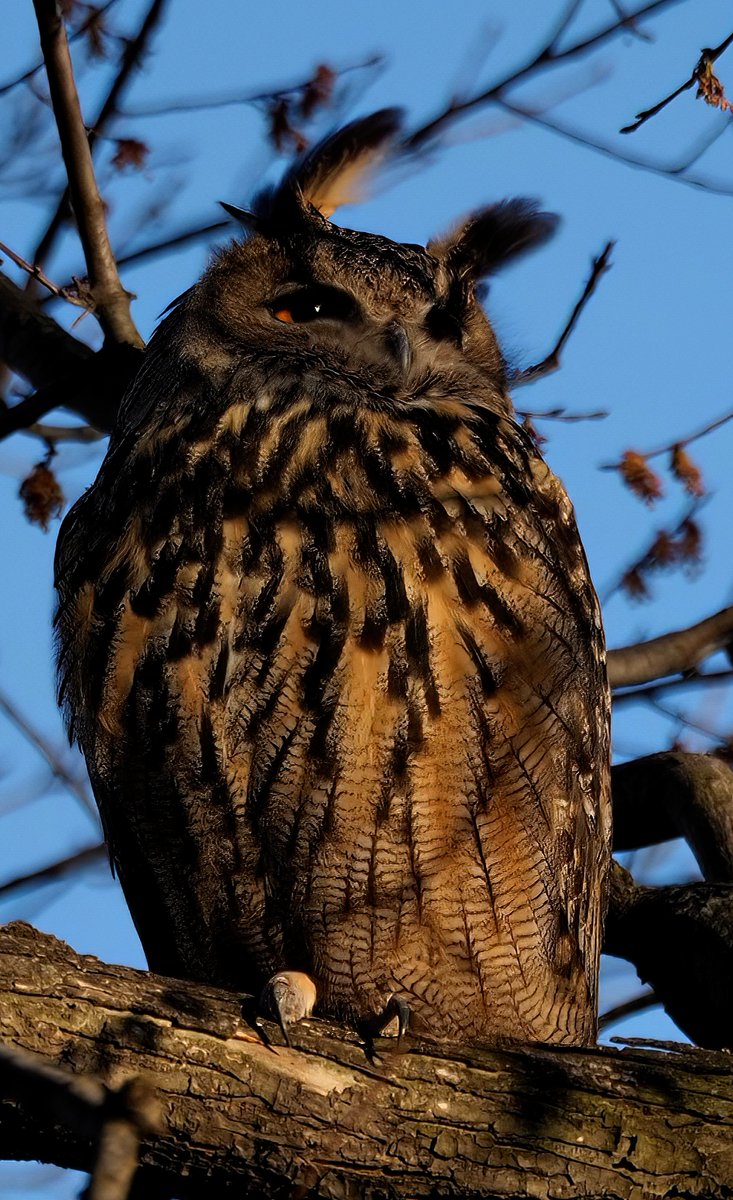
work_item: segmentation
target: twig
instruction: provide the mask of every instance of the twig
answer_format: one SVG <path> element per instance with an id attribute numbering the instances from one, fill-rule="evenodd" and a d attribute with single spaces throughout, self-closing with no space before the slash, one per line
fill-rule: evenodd
<path id="1" fill-rule="evenodd" d="M 160 20 L 167 0 L 153 0 L 136 35 L 125 42 L 125 48 L 118 71 L 96 117 L 92 122 L 88 135 L 89 152 L 93 153 L 96 138 L 104 129 L 109 119 L 116 114 L 119 101 L 124 91 L 146 50 L 150 37 Z M 67 188 L 59 201 L 57 207 L 32 256 L 33 262 L 44 263 L 49 255 L 59 231 L 68 214 L 69 199 L 74 199 Z M 43 0 L 48 8 L 50 0 Z"/>
<path id="2" fill-rule="evenodd" d="M 705 687 L 726 684 L 733 680 L 733 669 L 713 672 L 684 674 L 681 678 L 674 678 L 651 684 L 614 692 L 613 697 L 614 706 L 638 699 L 645 701 L 656 697 L 669 691 L 685 687 Z"/>
<path id="3" fill-rule="evenodd" d="M 733 409 L 716 419 L 683 438 L 679 438 L 649 451 L 641 452 L 643 458 L 648 459 L 670 453 L 679 447 L 684 447 L 714 431 L 733 419 Z M 617 470 L 622 468 L 623 463 L 619 460 L 600 464 L 600 469 L 607 470 Z"/>
<path id="4" fill-rule="evenodd" d="M 73 42 L 83 37 L 91 26 L 119 0 L 108 0 L 100 8 L 92 7 L 86 19 L 69 36 L 69 43 Z M 45 66 L 42 58 L 40 61 L 17 77 L 4 84 L 0 85 L 0 97 L 4 95 L 23 83 L 31 80 Z"/>
<path id="5" fill-rule="evenodd" d="M 700 83 L 701 79 L 712 63 L 716 61 L 733 42 L 733 32 L 716 47 L 703 49 L 690 77 L 666 97 L 650 108 L 636 114 L 636 119 L 633 123 L 621 128 L 620 132 L 626 134 L 631 133 L 640 128 L 643 124 L 661 111 L 682 93 Z"/>
<path id="6" fill-rule="evenodd" d="M 68 287 L 61 287 L 49 279 L 39 266 L 34 266 L 0 240 L 0 252 L 5 254 L 21 269 L 44 286 L 53 296 L 65 300 L 74 305 L 89 311 L 89 306 Z"/>
<path id="7" fill-rule="evenodd" d="M 665 676 L 695 670 L 699 663 L 718 651 L 729 646 L 733 638 L 733 606 L 729 606 L 695 625 L 642 642 L 610 651 L 608 655 L 608 669 L 610 685 L 615 688 L 648 683 Z"/>
<path id="8" fill-rule="evenodd" d="M 611 266 L 609 258 L 616 242 L 608 241 L 600 254 L 593 260 L 591 272 L 580 296 L 554 347 L 546 357 L 538 363 L 519 372 L 513 381 L 514 386 L 522 386 L 533 382 L 557 370 L 560 365 L 560 357 L 563 349 L 578 321 L 583 310 L 596 289 L 601 277 Z"/>
<path id="9" fill-rule="evenodd" d="M 526 417 L 532 420 L 554 420 L 564 423 L 574 423 L 591 420 L 605 419 L 609 414 L 607 410 L 599 410 L 580 412 L 569 412 L 561 406 L 546 410 L 535 410 L 517 409 L 517 414 L 522 417 Z"/>
<path id="10" fill-rule="evenodd" d="M 70 772 L 57 749 L 20 713 L 15 705 L 4 692 L 0 690 L 0 710 L 41 756 L 49 767 L 54 778 L 62 782 L 88 812 L 97 820 L 96 808 L 84 784 Z"/>
<path id="11" fill-rule="evenodd" d="M 629 1016 L 634 1015 L 647 1009 L 662 1004 L 653 991 L 646 991 L 627 1001 L 617 1005 L 600 1016 L 599 1021 L 599 1029 L 602 1030 Z"/>
<path id="12" fill-rule="evenodd" d="M 296 95 L 304 90 L 311 82 L 312 76 L 300 82 L 256 93 L 230 93 L 198 98 L 194 97 L 173 100 L 146 105 L 128 106 L 118 111 L 118 115 L 127 118 L 165 116 L 177 112 L 189 112 L 222 108 L 242 104 L 258 104 Z M 334 72 L 339 77 L 357 71 L 369 69 L 383 64 L 385 58 L 378 53 L 365 60 L 348 65 Z"/>
<path id="13" fill-rule="evenodd" d="M 640 157 L 622 153 L 612 145 L 592 139 L 576 129 L 551 119 L 546 115 L 500 96 L 493 100 L 507 112 L 575 144 L 594 151 L 602 156 L 663 178 L 669 178 L 693 188 L 720 195 L 733 195 L 733 185 L 716 183 L 712 181 L 686 174 L 689 168 L 702 154 L 697 148 L 679 162 L 669 165 L 661 165 Z M 717 131 L 715 139 L 732 127 L 729 122 Z M 702 147 L 703 154 L 709 147 L 711 139 L 706 135 Z"/>
<path id="14" fill-rule="evenodd" d="M 87 267 L 95 310 L 106 337 L 115 342 L 142 347 L 144 343 L 130 316 L 130 298 L 121 283 L 108 235 L 104 205 L 98 189 L 74 78 L 68 43 L 56 0 L 34 0 L 43 54 L 47 70 L 49 88 L 69 183 L 69 196 L 74 212 Z M 34 255 L 35 261 L 43 262 L 42 255 Z"/>
<path id="15" fill-rule="evenodd" d="M 54 425 L 36 422 L 28 426 L 17 429 L 20 433 L 34 437 L 50 445 L 61 443 L 70 443 L 93 444 L 106 438 L 109 434 L 90 425 L 80 426 L 76 425 L 72 426 Z"/>
<path id="16" fill-rule="evenodd" d="M 632 18 L 628 16 L 618 0 L 610 0 L 611 5 L 623 23 L 629 30 L 635 36 L 640 40 L 648 42 L 652 40 L 651 36 L 644 31 L 638 28 Z"/>
<path id="17" fill-rule="evenodd" d="M 10 879 L 0 885 L 0 896 L 5 897 L 11 893 L 30 887 L 42 886 L 68 874 L 104 859 L 108 853 L 105 843 L 101 842 L 89 846 L 64 858 L 28 873 Z"/>

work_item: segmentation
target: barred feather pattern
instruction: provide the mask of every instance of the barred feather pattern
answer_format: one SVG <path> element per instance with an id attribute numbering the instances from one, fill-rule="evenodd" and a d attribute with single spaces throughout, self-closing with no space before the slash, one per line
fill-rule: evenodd
<path id="1" fill-rule="evenodd" d="M 115 862 L 152 969 L 254 992 L 278 969 L 307 970 L 317 983 L 321 1011 L 356 1022 L 378 1013 L 392 993 L 407 999 L 417 1028 L 446 1041 L 516 1037 L 582 1044 L 594 1038 L 601 901 L 608 858 L 607 701 L 600 617 L 569 500 L 523 431 L 491 395 L 468 399 L 446 380 L 424 380 L 407 405 L 367 391 L 358 377 L 308 389 L 294 368 L 290 387 L 283 362 L 248 364 L 216 374 L 180 360 L 178 373 L 161 378 L 158 363 L 172 356 L 152 351 L 137 390 L 150 409 L 172 387 L 175 407 L 120 434 L 94 487 L 80 500 L 64 528 L 58 562 L 61 689 L 73 732 L 84 748 Z"/>

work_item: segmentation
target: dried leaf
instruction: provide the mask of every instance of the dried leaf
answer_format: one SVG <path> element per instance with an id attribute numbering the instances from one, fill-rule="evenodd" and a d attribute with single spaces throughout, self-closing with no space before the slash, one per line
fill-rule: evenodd
<path id="1" fill-rule="evenodd" d="M 706 490 L 702 480 L 701 471 L 688 454 L 681 444 L 673 446 L 671 456 L 670 469 L 675 477 L 681 481 L 689 494 L 698 497 L 704 496 Z"/>
<path id="2" fill-rule="evenodd" d="M 280 154 L 292 149 L 299 155 L 307 146 L 307 139 L 290 121 L 290 106 L 288 100 L 283 97 L 272 103 L 269 110 L 269 137 Z"/>
<path id="3" fill-rule="evenodd" d="M 711 61 L 704 59 L 697 73 L 698 86 L 696 94 L 697 98 L 702 98 L 706 103 L 723 111 L 731 111 L 732 103 L 725 97 L 724 86 L 713 70 L 713 65 Z"/>
<path id="4" fill-rule="evenodd" d="M 330 101 L 337 76 L 335 71 L 325 64 L 319 64 L 312 79 L 308 82 L 303 90 L 299 107 L 300 114 L 305 120 L 309 119 L 317 108 L 325 105 Z"/>
<path id="5" fill-rule="evenodd" d="M 149 148 L 147 144 L 137 139 L 125 138 L 116 140 L 116 150 L 111 161 L 113 167 L 118 170 L 123 170 L 129 166 L 139 170 L 145 166 L 149 152 Z"/>
<path id="6" fill-rule="evenodd" d="M 677 561 L 680 555 L 680 547 L 668 531 L 662 530 L 656 534 L 647 554 L 646 558 L 650 566 L 663 567 L 670 565 Z"/>
<path id="7" fill-rule="evenodd" d="M 30 522 L 39 525 L 47 533 L 51 518 L 60 516 L 65 498 L 57 479 L 47 460 L 36 464 L 20 486 L 19 495 L 23 502 L 26 516 Z"/>
<path id="8" fill-rule="evenodd" d="M 647 584 L 642 574 L 640 566 L 636 565 L 628 570 L 623 576 L 620 583 L 621 588 L 633 599 L 640 600 L 644 600 L 650 598 L 650 592 Z"/>
<path id="9" fill-rule="evenodd" d="M 678 553 L 681 560 L 688 563 L 698 563 L 702 557 L 703 537 L 701 528 L 692 518 L 688 517 L 681 523 L 679 535 L 677 541 Z"/>
<path id="10" fill-rule="evenodd" d="M 631 490 L 650 505 L 663 495 L 662 480 L 649 466 L 646 457 L 640 453 L 632 450 L 628 450 L 623 453 L 619 467 L 622 477 Z"/>

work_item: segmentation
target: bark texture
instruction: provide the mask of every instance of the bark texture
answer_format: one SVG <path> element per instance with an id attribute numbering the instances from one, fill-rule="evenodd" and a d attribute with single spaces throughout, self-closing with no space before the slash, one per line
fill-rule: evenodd
<path id="1" fill-rule="evenodd" d="M 524 1046 L 499 1050 L 450 1053 L 412 1042 L 402 1054 L 382 1052 L 381 1060 L 369 1061 L 356 1036 L 316 1020 L 295 1029 L 296 1048 L 266 1047 L 242 1018 L 237 996 L 79 957 L 62 943 L 21 923 L 0 932 L 0 1025 L 3 1041 L 79 1073 L 94 1075 L 115 1089 L 134 1075 L 154 1084 L 163 1113 L 163 1133 L 143 1141 L 136 1196 L 216 1197 L 247 1194 L 346 1197 L 621 1197 L 729 1197 L 733 1191 L 733 1071 L 725 1054 L 688 1050 L 667 1054 L 635 1049 L 554 1049 Z M 94 1155 L 90 1142 L 45 1113 L 4 1101 L 0 1106 L 0 1154 L 10 1158 L 36 1157 L 88 1170 Z"/>

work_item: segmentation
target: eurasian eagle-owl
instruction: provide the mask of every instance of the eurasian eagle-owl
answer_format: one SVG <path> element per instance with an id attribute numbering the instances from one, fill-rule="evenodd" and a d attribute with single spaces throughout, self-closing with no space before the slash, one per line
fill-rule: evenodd
<path id="1" fill-rule="evenodd" d="M 570 503 L 514 414 L 498 342 L 474 292 L 479 280 L 552 232 L 554 219 L 522 200 L 487 207 L 427 249 L 339 227 L 327 218 L 397 131 L 394 112 L 356 122 L 317 147 L 243 218 L 249 234 L 225 250 L 164 319 L 128 392 L 98 478 L 64 521 L 57 556 L 60 691 L 71 729 L 84 751 L 113 859 L 152 970 L 252 992 L 281 970 L 306 972 L 315 983 L 322 1013 L 366 1024 L 404 1000 L 419 1031 L 453 1042 L 518 1038 L 582 1044 L 594 1039 L 598 960 L 608 848 L 608 705 L 600 615 Z"/>

